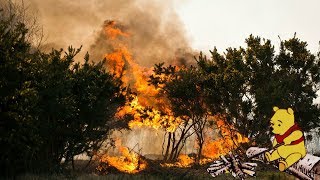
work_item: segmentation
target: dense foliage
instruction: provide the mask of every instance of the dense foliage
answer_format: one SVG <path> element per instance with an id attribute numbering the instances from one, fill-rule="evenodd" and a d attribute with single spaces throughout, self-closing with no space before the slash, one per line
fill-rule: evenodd
<path id="1" fill-rule="evenodd" d="M 202 55 L 198 59 L 199 70 L 205 74 L 204 85 L 204 93 L 208 96 L 207 103 L 213 113 L 220 113 L 226 115 L 228 123 L 234 125 L 243 134 L 260 144 L 269 144 L 268 139 L 271 136 L 268 134 L 269 120 L 272 115 L 272 107 L 277 106 L 283 108 L 293 107 L 295 114 L 295 119 L 305 132 L 320 125 L 319 115 L 320 111 L 318 104 L 314 104 L 313 101 L 317 96 L 316 94 L 319 89 L 320 75 L 320 66 L 319 55 L 313 55 L 307 48 L 307 43 L 302 41 L 296 37 L 281 42 L 279 53 L 275 53 L 274 48 L 271 44 L 270 40 L 263 40 L 259 37 L 250 36 L 246 41 L 248 47 L 244 48 L 234 49 L 229 48 L 224 55 L 219 54 L 217 50 L 211 51 L 212 58 L 208 59 Z"/>
<path id="2" fill-rule="evenodd" d="M 103 62 L 95 64 L 89 62 L 89 55 L 86 55 L 84 64 L 75 63 L 74 58 L 79 51 L 71 47 L 63 54 L 62 50 L 54 50 L 50 53 L 43 53 L 35 50 L 27 39 L 28 31 L 24 23 L 13 20 L 15 15 L 6 16 L 1 13 L 0 24 L 0 141 L 1 146 L 0 155 L 0 170 L 2 175 L 11 175 L 26 171 L 45 171 L 59 169 L 72 160 L 74 156 L 83 153 L 91 154 L 97 150 L 104 138 L 110 131 L 122 125 L 113 117 L 118 108 L 124 104 L 123 92 L 121 81 L 105 71 Z"/>

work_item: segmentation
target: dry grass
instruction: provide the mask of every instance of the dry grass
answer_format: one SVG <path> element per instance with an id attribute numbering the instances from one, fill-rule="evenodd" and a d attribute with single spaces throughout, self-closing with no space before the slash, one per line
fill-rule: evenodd
<path id="1" fill-rule="evenodd" d="M 56 174 L 50 175 L 37 175 L 27 174 L 19 177 L 16 179 L 31 180 L 65 180 L 69 179 L 82 180 L 161 180 L 165 179 L 166 180 L 176 180 L 185 179 L 208 180 L 212 179 L 221 180 L 234 180 L 234 178 L 229 174 L 222 175 L 215 178 L 212 177 L 206 172 L 191 171 L 184 174 L 166 174 L 165 172 L 161 174 L 157 173 L 158 174 L 146 174 L 146 173 L 130 175 L 131 174 L 109 174 L 100 176 L 95 174 L 85 174 L 79 173 L 66 176 L 67 175 L 60 175 Z M 248 180 L 252 179 L 267 180 L 294 180 L 295 178 L 288 174 L 280 172 L 272 171 L 263 171 L 265 172 L 259 171 L 261 172 L 257 172 L 257 178 L 248 178 Z"/>
<path id="2" fill-rule="evenodd" d="M 81 175 L 73 177 L 66 177 L 62 175 L 51 175 L 47 176 L 43 175 L 31 175 L 27 175 L 21 176 L 16 179 L 31 180 L 58 180 L 62 179 L 62 180 L 66 179 L 87 180 L 157 180 L 170 179 L 174 180 L 185 179 L 190 179 L 204 180 L 208 179 L 225 180 L 234 180 L 234 178 L 230 175 L 222 175 L 213 179 L 211 176 L 202 175 L 204 176 L 178 176 L 164 175 L 162 176 L 149 174 L 149 175 L 143 174 L 145 175 L 138 175 L 116 174 L 111 174 L 102 176 L 98 176 L 93 174 L 89 174 Z M 258 174 L 256 178 L 248 178 L 248 180 L 252 179 L 267 180 L 292 180 L 296 179 L 292 176 L 282 173 L 266 172 L 262 172 Z"/>
<path id="3" fill-rule="evenodd" d="M 148 168 L 144 171 L 138 174 L 126 174 L 118 172 L 113 169 L 106 175 L 97 175 L 95 172 L 93 167 L 91 167 L 85 171 L 82 169 L 85 163 L 80 161 L 77 171 L 70 171 L 65 174 L 50 174 L 52 175 L 44 174 L 40 175 L 26 174 L 18 177 L 15 179 L 22 180 L 65 180 L 69 179 L 80 180 L 164 180 L 178 180 L 183 179 L 208 180 L 212 179 L 221 180 L 235 180 L 230 174 L 225 174 L 214 178 L 209 174 L 207 173 L 206 169 L 208 165 L 204 166 L 200 166 L 189 168 L 166 168 L 160 166 L 158 161 L 149 161 L 148 164 L 149 164 Z M 294 180 L 295 177 L 286 173 L 280 172 L 276 169 L 271 166 L 268 166 L 264 164 L 259 164 L 257 170 L 257 177 L 253 178 L 248 178 L 248 180 L 254 179 L 265 180 Z"/>

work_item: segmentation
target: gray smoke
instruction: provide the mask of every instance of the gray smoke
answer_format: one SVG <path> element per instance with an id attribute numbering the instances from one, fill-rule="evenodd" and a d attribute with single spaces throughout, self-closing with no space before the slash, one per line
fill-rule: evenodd
<path id="1" fill-rule="evenodd" d="M 133 55 L 135 60 L 141 65 L 151 67 L 154 63 L 165 62 L 172 62 L 174 58 L 179 58 L 179 63 L 188 63 L 189 59 L 192 59 L 192 55 L 183 25 L 175 11 L 174 6 L 174 1 L 168 0 L 89 0 L 85 1 L 51 0 L 30 0 L 30 5 L 40 15 L 39 20 L 43 26 L 46 42 L 42 45 L 48 49 L 55 48 L 65 48 L 70 45 L 77 47 L 83 45 L 82 53 L 89 52 L 94 60 L 101 60 L 110 49 L 108 49 L 107 42 L 103 43 L 105 37 L 100 34 L 105 20 L 113 20 L 124 26 L 131 36 L 128 41 L 129 49 Z"/>

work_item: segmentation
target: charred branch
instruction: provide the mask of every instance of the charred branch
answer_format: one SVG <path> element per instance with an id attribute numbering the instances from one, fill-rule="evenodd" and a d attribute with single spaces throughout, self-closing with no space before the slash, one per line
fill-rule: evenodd
<path id="1" fill-rule="evenodd" d="M 241 162 L 239 158 L 231 153 L 229 153 L 229 157 L 221 156 L 220 155 L 221 160 L 214 161 L 207 170 L 213 177 L 217 177 L 219 175 L 224 173 L 228 171 L 236 178 L 243 179 L 248 176 L 252 176 L 251 177 L 255 176 L 255 167 L 257 167 L 257 164 L 255 163 Z"/>

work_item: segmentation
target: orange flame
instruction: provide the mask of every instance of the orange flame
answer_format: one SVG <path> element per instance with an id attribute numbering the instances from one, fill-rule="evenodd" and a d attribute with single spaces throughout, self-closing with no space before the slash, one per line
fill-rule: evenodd
<path id="1" fill-rule="evenodd" d="M 129 37 L 129 34 L 122 31 L 116 25 L 115 21 L 111 21 L 106 23 L 105 30 L 105 36 L 113 41 L 110 42 L 113 47 L 113 51 L 105 55 L 107 62 L 108 69 L 118 77 L 122 79 L 125 84 L 130 86 L 137 94 L 131 102 L 127 102 L 126 105 L 118 110 L 117 116 L 120 117 L 124 116 L 125 114 L 129 114 L 133 115 L 134 119 L 129 123 L 129 128 L 147 126 L 157 129 L 162 128 L 169 132 L 173 132 L 179 125 L 182 121 L 181 119 L 167 114 L 172 114 L 170 110 L 167 108 L 160 110 L 153 108 L 148 108 L 152 106 L 166 107 L 161 100 L 155 98 L 159 92 L 156 88 L 148 84 L 148 78 L 152 72 L 152 68 L 144 68 L 140 66 L 134 61 L 133 56 L 130 52 L 127 45 L 125 40 Z"/>
<path id="2" fill-rule="evenodd" d="M 232 132 L 233 127 L 228 126 L 222 119 L 218 119 L 216 122 L 218 128 L 222 136 L 221 138 L 217 139 L 210 139 L 210 136 L 206 136 L 202 151 L 202 155 L 205 156 L 200 160 L 199 164 L 203 165 L 211 162 L 217 159 L 222 155 L 226 155 L 231 151 L 237 148 L 240 144 L 245 143 L 246 143 L 250 140 L 237 132 Z M 195 162 L 194 158 L 187 156 L 189 155 L 180 154 L 176 163 L 165 163 L 161 164 L 162 166 L 167 167 L 180 167 L 184 168 L 192 166 Z M 216 115 L 214 119 L 217 119 Z"/>
<path id="3" fill-rule="evenodd" d="M 147 165 L 146 161 L 141 158 L 140 155 L 133 151 L 129 151 L 128 147 L 121 146 L 121 142 L 119 146 L 117 142 L 116 141 L 116 145 L 121 154 L 121 156 L 110 156 L 106 154 L 105 154 L 100 157 L 100 164 L 97 168 L 98 171 L 102 172 L 104 169 L 103 164 L 107 163 L 107 166 L 111 166 L 114 167 L 120 171 L 123 172 L 132 174 L 137 173 L 143 170 L 147 167 Z"/>
<path id="4" fill-rule="evenodd" d="M 177 118 L 171 115 L 163 115 L 160 111 L 153 108 L 147 108 L 141 105 L 139 101 L 137 95 L 134 99 L 125 106 L 118 111 L 117 115 L 121 117 L 122 116 L 128 113 L 132 114 L 134 119 L 128 123 L 130 128 L 148 126 L 146 127 L 151 127 L 155 129 L 159 129 L 161 128 L 167 131 L 168 132 L 174 132 L 179 125 L 181 124 L 182 120 L 181 118 L 177 117 Z"/>
<path id="5" fill-rule="evenodd" d="M 245 143 L 249 142 L 249 139 L 245 137 L 238 132 L 232 132 L 233 127 L 228 126 L 222 119 L 218 119 L 216 122 L 217 126 L 221 133 L 222 137 L 222 138 L 211 140 L 209 138 L 205 139 L 204 147 L 202 152 L 204 156 L 210 159 L 215 159 L 219 158 L 220 155 L 225 155 L 230 151 L 237 148 L 241 143 Z M 205 163 L 209 160 L 205 158 L 201 163 Z"/>
<path id="6" fill-rule="evenodd" d="M 161 164 L 161 166 L 166 167 L 179 167 L 184 168 L 191 167 L 194 162 L 195 162 L 194 158 L 190 157 L 189 156 L 184 154 L 180 154 L 178 157 L 178 158 L 177 162 L 173 163 L 165 163 Z"/>
<path id="7" fill-rule="evenodd" d="M 105 30 L 106 36 L 111 39 L 114 40 L 117 38 L 121 36 L 126 37 L 130 36 L 129 35 L 128 33 L 122 32 L 122 30 L 116 27 L 116 22 L 114 21 L 110 21 L 106 23 Z"/>

